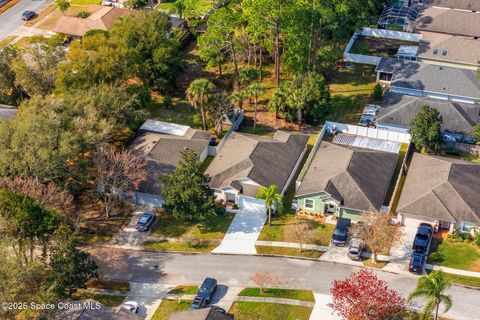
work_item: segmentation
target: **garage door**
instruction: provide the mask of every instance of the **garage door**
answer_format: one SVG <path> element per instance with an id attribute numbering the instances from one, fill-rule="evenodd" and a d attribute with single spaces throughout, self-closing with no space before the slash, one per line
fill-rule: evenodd
<path id="1" fill-rule="evenodd" d="M 160 208 L 162 207 L 164 202 L 164 198 L 162 196 L 143 193 L 137 192 L 135 194 L 135 204 L 137 205 L 150 207 L 155 208 Z"/>
<path id="2" fill-rule="evenodd" d="M 428 221 L 427 219 L 415 218 L 410 216 L 404 215 L 402 217 L 402 225 L 412 228 L 416 228 L 420 225 L 418 224 L 425 222 L 433 224 L 434 221 Z"/>
<path id="3" fill-rule="evenodd" d="M 252 197 L 240 196 L 239 195 L 238 202 L 239 208 L 245 211 L 258 212 L 266 212 L 266 210 L 265 201 L 261 199 L 257 199 Z"/>

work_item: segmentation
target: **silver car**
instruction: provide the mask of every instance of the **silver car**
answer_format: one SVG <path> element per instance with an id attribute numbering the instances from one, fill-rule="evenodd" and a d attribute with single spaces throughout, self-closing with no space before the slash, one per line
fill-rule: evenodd
<path id="1" fill-rule="evenodd" d="M 358 238 L 352 238 L 349 244 L 348 251 L 348 256 L 353 260 L 361 260 L 361 255 L 364 248 L 364 245 L 362 240 Z"/>

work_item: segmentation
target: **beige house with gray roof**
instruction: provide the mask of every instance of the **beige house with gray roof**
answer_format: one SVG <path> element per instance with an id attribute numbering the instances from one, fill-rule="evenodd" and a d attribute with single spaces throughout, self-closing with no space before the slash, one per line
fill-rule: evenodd
<path id="1" fill-rule="evenodd" d="M 480 224 L 480 164 L 449 158 L 432 156 L 414 153 L 397 208 L 399 219 L 404 226 L 417 227 L 420 222 L 427 222 L 433 224 L 438 223 L 441 228 L 453 230 L 454 228 L 464 231 L 469 231 L 475 226 Z"/>

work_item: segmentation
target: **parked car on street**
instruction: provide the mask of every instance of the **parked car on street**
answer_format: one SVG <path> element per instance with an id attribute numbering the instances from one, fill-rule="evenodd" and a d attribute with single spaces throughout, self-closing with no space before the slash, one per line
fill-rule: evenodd
<path id="1" fill-rule="evenodd" d="M 413 273 L 420 274 L 423 272 L 423 269 L 426 262 L 426 255 L 422 253 L 414 252 L 411 257 L 409 267 L 409 271 Z"/>
<path id="2" fill-rule="evenodd" d="M 421 223 L 417 229 L 417 232 L 414 239 L 412 248 L 415 252 L 422 253 L 426 255 L 428 255 L 430 248 L 431 243 L 433 234 L 433 228 L 430 224 L 426 223 Z"/>
<path id="3" fill-rule="evenodd" d="M 197 294 L 190 307 L 191 310 L 196 309 L 205 308 L 210 302 L 217 288 L 217 280 L 212 278 L 206 278 L 203 282 L 198 291 Z"/>
<path id="4" fill-rule="evenodd" d="M 133 313 L 138 313 L 139 305 L 137 302 L 133 301 L 127 301 L 122 304 L 122 309 L 127 310 Z"/>
<path id="5" fill-rule="evenodd" d="M 148 231 L 149 229 L 152 225 L 155 220 L 155 213 L 154 213 L 150 211 L 145 211 L 140 217 L 136 225 L 136 228 L 140 231 Z"/>
<path id="6" fill-rule="evenodd" d="M 34 11 L 24 11 L 21 17 L 22 20 L 26 21 L 30 20 L 34 18 L 36 14 Z"/>
<path id="7" fill-rule="evenodd" d="M 344 246 L 346 243 L 348 235 L 348 231 L 350 227 L 351 223 L 351 220 L 346 218 L 338 218 L 338 220 L 332 236 L 332 243 L 337 246 Z"/>
<path id="8" fill-rule="evenodd" d="M 363 252 L 364 246 L 362 239 L 358 238 L 352 238 L 350 241 L 348 249 L 348 256 L 353 260 L 360 260 L 362 252 Z"/>

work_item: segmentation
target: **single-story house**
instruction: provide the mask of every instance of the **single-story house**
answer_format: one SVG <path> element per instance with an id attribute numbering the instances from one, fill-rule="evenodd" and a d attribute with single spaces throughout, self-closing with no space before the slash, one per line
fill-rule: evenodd
<path id="1" fill-rule="evenodd" d="M 217 200 L 221 200 L 226 202 L 233 201 L 241 208 L 264 206 L 264 201 L 255 199 L 260 186 L 267 187 L 271 185 L 276 185 L 279 194 L 283 195 L 290 184 L 305 154 L 309 137 L 306 135 L 289 133 L 284 131 L 277 131 L 273 138 L 249 134 L 234 132 L 226 139 L 224 144 L 205 172 L 211 178 L 210 187 L 214 189 Z"/>
<path id="2" fill-rule="evenodd" d="M 475 226 L 480 225 L 480 164 L 449 158 L 425 155 L 415 152 L 411 161 L 397 208 L 399 220 L 403 225 L 416 228 L 420 222 L 437 223 L 442 228 L 451 230 L 456 229 L 463 231 L 469 231 Z"/>
<path id="3" fill-rule="evenodd" d="M 74 37 L 83 37 L 86 32 L 93 30 L 110 30 L 118 17 L 123 16 L 136 14 L 139 11 L 127 9 L 107 6 L 95 5 L 88 6 L 86 11 L 91 14 L 86 18 L 74 17 L 63 15 L 58 19 L 54 26 L 52 31 Z"/>
<path id="4" fill-rule="evenodd" d="M 163 199 L 161 196 L 162 185 L 161 187 L 160 176 L 173 172 L 181 159 L 181 153 L 186 149 L 192 150 L 199 155 L 200 161 L 204 161 L 208 155 L 208 148 L 211 137 L 209 132 L 201 130 L 193 129 L 188 126 L 153 120 L 147 120 L 140 128 L 137 136 L 130 145 L 130 148 L 136 156 L 144 157 L 147 161 L 147 179 L 141 183 L 139 190 L 136 194 L 136 202 L 140 204 L 149 205 L 153 207 L 160 207 L 163 203 Z"/>
<path id="5" fill-rule="evenodd" d="M 93 299 L 85 299 L 83 300 L 68 300 L 61 302 L 65 307 L 59 309 L 53 316 L 52 320 L 90 320 L 94 319 L 111 320 L 139 320 L 144 318 L 127 310 L 120 308 L 116 310 L 105 306 Z"/>
<path id="6" fill-rule="evenodd" d="M 3 120 L 10 120 L 14 118 L 15 117 L 18 110 L 16 107 L 7 105 L 0 104 L 0 121 Z"/>
<path id="7" fill-rule="evenodd" d="M 414 0 L 414 2 L 420 2 L 424 5 L 439 7 L 449 8 L 456 9 L 465 10 L 469 11 L 480 12 L 480 2 L 477 0 Z"/>
<path id="8" fill-rule="evenodd" d="M 373 212 L 381 210 L 395 168 L 398 157 L 397 153 L 338 144 L 322 141 L 317 150 L 295 194 L 298 210 L 319 214 L 332 214 L 360 221 L 362 212 Z"/>
<path id="9" fill-rule="evenodd" d="M 478 39 L 480 36 L 480 15 L 476 12 L 433 6 L 426 6 L 419 14 L 417 18 L 415 27 L 416 31 L 425 31 L 450 34 L 474 39 Z"/>
<path id="10" fill-rule="evenodd" d="M 415 96 L 426 97 L 443 100 L 473 104 L 480 101 L 480 82 L 478 81 L 476 72 L 472 70 L 462 69 L 443 66 L 412 61 L 388 58 L 382 58 L 376 68 L 377 80 L 388 83 L 392 92 Z"/>
<path id="11" fill-rule="evenodd" d="M 230 320 L 234 319 L 225 314 L 223 314 L 215 310 L 214 308 L 209 307 L 200 309 L 173 313 L 167 320 Z"/>
<path id="12" fill-rule="evenodd" d="M 420 97 L 412 96 L 391 92 L 387 92 L 382 103 L 382 108 L 380 108 L 376 117 L 377 128 L 385 129 L 395 131 L 405 132 L 409 129 L 411 120 L 416 116 L 423 106 L 427 105 L 438 110 L 443 119 L 442 130 L 444 132 L 456 133 L 467 136 L 472 134 L 474 126 L 480 124 L 480 105 L 476 104 L 471 104 Z"/>

